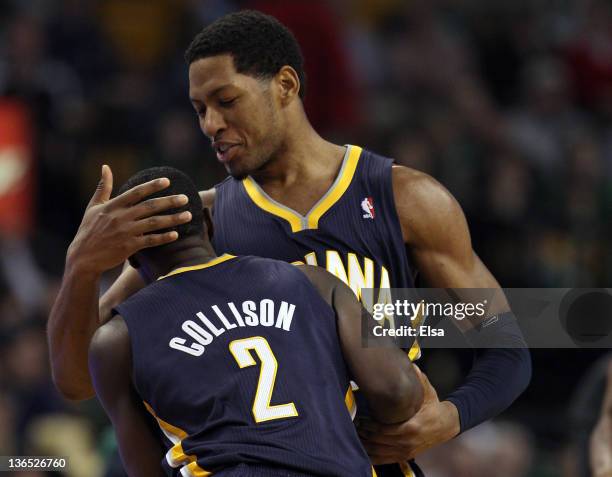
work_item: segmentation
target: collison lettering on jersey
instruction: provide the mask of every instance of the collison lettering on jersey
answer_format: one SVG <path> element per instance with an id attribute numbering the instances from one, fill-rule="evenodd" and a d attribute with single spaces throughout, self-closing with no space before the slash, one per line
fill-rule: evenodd
<path id="1" fill-rule="evenodd" d="M 240 463 L 248 463 L 292 470 L 309 475 L 372 477 L 373 473 L 368 457 L 361 445 L 352 421 L 355 404 L 337 333 L 335 314 L 300 269 L 285 262 L 254 257 L 234 257 L 226 255 L 206 264 L 178 269 L 138 292 L 114 310 L 123 317 L 128 328 L 132 353 L 132 374 L 135 388 L 162 431 L 167 449 L 162 465 L 168 475 L 203 476 Z"/>
<path id="2" fill-rule="evenodd" d="M 198 357 L 204 354 L 206 346 L 212 344 L 215 338 L 220 336 L 227 331 L 240 327 L 273 327 L 287 331 L 291 331 L 291 325 L 296 305 L 283 301 L 279 305 L 267 297 L 257 302 L 248 299 L 237 306 L 232 302 L 228 302 L 224 307 L 225 311 L 217 305 L 213 305 L 207 317 L 201 310 L 195 314 L 197 320 L 187 320 L 182 323 L 181 328 L 193 341 L 186 346 L 187 340 L 183 337 L 173 337 L 169 343 L 170 348 Z"/>

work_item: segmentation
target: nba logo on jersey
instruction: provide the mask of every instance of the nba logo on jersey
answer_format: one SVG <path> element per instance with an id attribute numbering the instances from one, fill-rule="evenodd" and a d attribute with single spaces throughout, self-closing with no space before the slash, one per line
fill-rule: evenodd
<path id="1" fill-rule="evenodd" d="M 375 213 L 373 204 L 373 200 L 371 197 L 367 197 L 363 199 L 361 203 L 361 207 L 365 213 L 363 214 L 363 218 L 366 219 L 374 219 L 375 215 Z"/>

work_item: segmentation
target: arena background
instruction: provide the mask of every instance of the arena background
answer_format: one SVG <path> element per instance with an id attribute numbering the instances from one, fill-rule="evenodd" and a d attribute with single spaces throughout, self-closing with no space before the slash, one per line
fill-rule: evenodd
<path id="1" fill-rule="evenodd" d="M 271 1 L 249 2 L 222 0 L 3 0 L 0 9 L 0 455 L 61 455 L 71 457 L 69 476 L 117 476 L 111 428 L 95 400 L 75 405 L 60 398 L 50 381 L 44 325 L 61 277 L 65 252 L 98 179 L 101 163 L 111 164 L 117 186 L 138 169 L 161 163 L 188 171 L 202 190 L 225 177 L 189 105 L 183 50 L 203 25 L 228 12 L 249 6 L 273 14 L 292 29 L 303 47 L 308 78 L 307 112 L 316 129 L 327 139 L 361 145 L 433 175 L 455 195 L 467 214 L 475 249 L 504 287 L 600 287 L 612 284 L 612 80 L 612 3 L 608 1 L 528 0 L 397 0 Z M 603 391 L 603 366 L 593 366 L 606 351 L 534 350 L 534 375 L 530 387 L 507 412 L 420 459 L 429 476 L 586 476 L 584 446 Z M 470 368 L 470 351 L 439 350 L 427 354 L 421 363 L 443 398 Z"/>

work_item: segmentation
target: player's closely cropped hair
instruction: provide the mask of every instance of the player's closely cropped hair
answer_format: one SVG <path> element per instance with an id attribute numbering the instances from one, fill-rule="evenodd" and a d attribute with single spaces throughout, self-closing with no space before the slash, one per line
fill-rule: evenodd
<path id="1" fill-rule="evenodd" d="M 191 236 L 201 236 L 204 230 L 203 211 L 202 202 L 198 193 L 198 189 L 190 178 L 183 172 L 174 168 L 165 166 L 154 167 L 140 171 L 128 179 L 119 190 L 117 196 L 137 186 L 159 178 L 168 178 L 170 181 L 170 186 L 151 195 L 142 200 L 146 200 L 180 194 L 185 194 L 188 198 L 188 202 L 181 207 L 169 209 L 159 214 L 162 215 L 171 215 L 186 211 L 189 211 L 192 215 L 192 220 L 186 223 L 180 224 L 172 228 L 166 229 L 161 232 L 175 231 L 179 234 L 179 239 Z"/>
<path id="2" fill-rule="evenodd" d="M 284 66 L 290 66 L 297 72 L 300 83 L 299 97 L 303 100 L 306 92 L 306 75 L 304 69 L 304 60 L 298 43 L 291 31 L 272 16 L 266 15 L 260 12 L 249 10 L 243 10 L 225 16 L 204 28 L 194 39 L 186 51 L 185 60 L 189 65 L 199 59 L 224 54 L 230 54 L 233 58 L 237 72 L 263 78 L 271 78 Z"/>

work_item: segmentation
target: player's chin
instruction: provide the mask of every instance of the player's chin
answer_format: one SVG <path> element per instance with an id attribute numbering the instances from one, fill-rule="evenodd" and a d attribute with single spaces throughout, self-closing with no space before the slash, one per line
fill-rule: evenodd
<path id="1" fill-rule="evenodd" d="M 242 180 L 246 178 L 251 172 L 246 168 L 237 163 L 239 161 L 234 161 L 225 165 L 226 170 L 234 179 L 238 180 Z"/>

